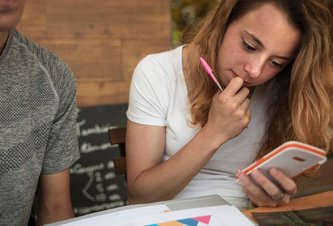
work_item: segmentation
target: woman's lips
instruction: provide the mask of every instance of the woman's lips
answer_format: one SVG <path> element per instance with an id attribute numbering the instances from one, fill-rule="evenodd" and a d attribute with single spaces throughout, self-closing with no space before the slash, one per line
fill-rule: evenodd
<path id="1" fill-rule="evenodd" d="M 245 82 L 243 83 L 243 87 L 249 87 L 251 85 L 249 83 Z"/>

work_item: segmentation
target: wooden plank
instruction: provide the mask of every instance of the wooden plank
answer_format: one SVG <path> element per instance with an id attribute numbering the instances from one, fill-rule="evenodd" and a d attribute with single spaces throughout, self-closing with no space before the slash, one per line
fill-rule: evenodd
<path id="1" fill-rule="evenodd" d="M 92 40 L 94 39 L 61 39 L 53 40 L 50 39 L 46 40 L 40 40 L 41 45 L 42 44 L 56 53 L 66 61 L 71 67 L 74 73 L 80 81 L 102 82 L 122 81 L 123 75 L 122 77 L 121 57 L 121 48 L 122 44 L 120 40 L 107 39 Z"/>
<path id="2" fill-rule="evenodd" d="M 127 103 L 131 77 L 134 69 L 138 62 L 147 54 L 164 51 L 171 48 L 171 23 L 169 1 L 145 0 L 141 1 L 125 0 L 115 0 L 111 1 L 99 0 L 92 1 L 88 0 L 26 0 L 25 10 L 19 28 L 26 36 L 55 52 L 70 65 L 76 77 L 78 86 L 78 107 L 84 107 L 111 104 Z"/>
<path id="3" fill-rule="evenodd" d="M 53 38 L 64 37 L 68 38 L 87 37 L 87 36 L 96 38 L 103 37 L 123 38 L 130 37 L 151 37 L 152 35 L 156 38 L 166 40 L 170 34 L 169 28 L 170 24 L 169 7 L 169 1 L 164 1 L 148 0 L 142 1 L 124 0 L 120 1 L 90 0 L 46 0 L 47 12 L 47 32 L 49 38 Z"/>
<path id="4" fill-rule="evenodd" d="M 122 57 L 121 61 L 122 75 L 122 80 L 111 80 L 113 81 L 104 80 L 103 82 L 99 81 L 90 81 L 79 79 L 78 84 L 78 102 L 80 106 L 91 106 L 102 105 L 111 103 L 114 104 L 120 103 L 124 103 L 128 102 L 128 95 L 132 74 L 136 65 L 142 58 L 148 54 L 154 53 L 167 50 L 171 48 L 170 43 L 162 42 L 158 40 L 153 39 L 149 39 L 145 40 L 141 39 L 142 40 L 124 40 L 122 43 L 122 53 L 118 55 Z M 109 76 L 117 76 L 113 74 Z"/>
<path id="5" fill-rule="evenodd" d="M 82 107 L 92 106 L 105 105 L 110 104 L 127 103 L 128 99 L 129 83 L 121 82 L 85 82 L 79 79 L 78 84 L 78 94 L 77 92 L 78 105 Z"/>

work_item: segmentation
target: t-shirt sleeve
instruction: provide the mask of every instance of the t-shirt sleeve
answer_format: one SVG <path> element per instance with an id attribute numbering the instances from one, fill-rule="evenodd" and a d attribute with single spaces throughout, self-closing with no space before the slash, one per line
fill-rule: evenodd
<path id="1" fill-rule="evenodd" d="M 56 173 L 64 170 L 70 167 L 80 157 L 76 129 L 77 106 L 76 103 L 76 82 L 74 76 L 68 66 L 65 64 L 60 67 L 56 72 L 60 78 L 61 77 L 55 86 L 56 91 L 59 97 L 59 106 L 52 127 L 49 140 L 44 158 L 42 173 L 47 174 Z"/>
<path id="2" fill-rule="evenodd" d="M 166 116 L 167 112 L 168 94 L 167 92 L 168 82 L 167 78 L 162 69 L 161 65 L 150 56 L 143 58 L 136 67 L 133 74 L 130 88 L 129 101 L 129 106 L 127 112 L 127 116 L 128 120 L 138 123 L 148 125 L 165 126 Z"/>

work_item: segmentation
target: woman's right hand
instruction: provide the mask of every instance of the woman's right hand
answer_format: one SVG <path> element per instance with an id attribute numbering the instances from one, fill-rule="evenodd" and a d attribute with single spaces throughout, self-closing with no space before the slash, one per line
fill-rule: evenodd
<path id="1" fill-rule="evenodd" d="M 235 137 L 241 133 L 248 125 L 250 121 L 250 101 L 248 97 L 249 93 L 249 89 L 243 86 L 243 80 L 238 77 L 232 79 L 225 89 L 222 92 L 218 92 L 213 98 L 207 122 L 204 128 L 207 132 L 212 134 L 213 137 L 217 137 L 218 139 L 217 145 L 219 146 L 226 141 Z"/>

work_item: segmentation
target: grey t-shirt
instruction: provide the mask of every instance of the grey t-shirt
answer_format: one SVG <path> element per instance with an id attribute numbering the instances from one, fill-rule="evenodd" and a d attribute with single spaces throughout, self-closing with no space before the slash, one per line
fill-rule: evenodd
<path id="1" fill-rule="evenodd" d="M 0 225 L 27 225 L 40 174 L 50 174 L 59 172 L 70 167 L 79 157 L 79 153 L 75 126 L 76 120 L 76 84 L 75 79 L 68 65 L 51 52 L 30 41 L 15 30 L 12 30 L 0 59 L 0 183 Z"/>

